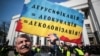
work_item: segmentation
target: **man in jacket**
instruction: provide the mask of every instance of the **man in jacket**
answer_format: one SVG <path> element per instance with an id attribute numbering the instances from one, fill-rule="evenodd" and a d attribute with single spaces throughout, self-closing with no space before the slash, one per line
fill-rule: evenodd
<path id="1" fill-rule="evenodd" d="M 27 34 L 22 34 L 18 36 L 15 40 L 15 49 L 17 53 L 17 54 L 12 55 L 14 56 L 34 56 L 34 52 L 31 51 L 32 47 L 32 42 L 30 38 Z M 10 56 L 10 54 L 7 55 Z M 12 53 L 12 52 L 11 51 L 11 53 Z"/>

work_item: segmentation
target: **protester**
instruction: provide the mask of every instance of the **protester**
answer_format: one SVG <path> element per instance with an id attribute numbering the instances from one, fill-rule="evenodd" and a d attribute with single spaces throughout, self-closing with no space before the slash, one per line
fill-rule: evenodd
<path id="1" fill-rule="evenodd" d="M 84 52 L 83 45 L 82 44 L 78 44 L 77 47 L 74 48 L 74 50 L 75 56 L 84 56 Z"/>
<path id="2" fill-rule="evenodd" d="M 63 56 L 63 55 L 60 49 L 59 50 L 59 46 L 58 43 L 59 45 L 59 40 L 56 34 L 49 34 L 48 37 L 52 46 L 51 48 L 51 52 L 53 55 L 54 56 Z"/>
<path id="3" fill-rule="evenodd" d="M 37 53 L 33 56 L 50 56 L 49 51 L 49 47 L 45 46 L 41 46 L 41 48 L 40 52 Z"/>
<path id="4" fill-rule="evenodd" d="M 35 48 L 35 53 L 40 53 L 41 49 L 40 50 L 41 45 L 40 47 L 39 43 L 36 43 Z"/>
<path id="5" fill-rule="evenodd" d="M 63 51 L 64 56 L 71 56 L 71 52 L 70 51 L 69 46 L 65 45 L 63 46 L 64 48 L 64 53 Z"/>
<path id="6" fill-rule="evenodd" d="M 34 56 L 34 52 L 31 51 L 32 47 L 32 43 L 30 37 L 26 34 L 22 34 L 16 38 L 15 41 L 15 49 L 18 54 L 14 54 L 13 56 Z"/>
<path id="7" fill-rule="evenodd" d="M 64 52 L 64 47 L 63 49 L 64 43 L 60 43 L 59 48 L 61 53 L 63 54 Z"/>
<path id="8" fill-rule="evenodd" d="M 9 40 L 7 41 L 2 45 L 4 46 L 1 46 L 0 52 L 0 56 L 7 56 L 9 51 L 9 45 L 8 47 Z"/>
<path id="9" fill-rule="evenodd" d="M 91 54 L 91 49 L 90 45 L 86 45 L 84 49 L 85 49 L 85 56 L 90 56 Z"/>

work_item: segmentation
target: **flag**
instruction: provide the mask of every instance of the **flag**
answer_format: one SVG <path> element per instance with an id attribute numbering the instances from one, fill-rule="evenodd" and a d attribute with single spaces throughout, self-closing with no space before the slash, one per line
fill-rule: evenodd
<path id="1" fill-rule="evenodd" d="M 82 35 L 79 35 L 81 36 L 77 39 L 71 39 L 71 41 L 68 37 L 62 36 L 61 35 L 60 39 L 65 42 L 69 42 L 79 44 L 83 41 L 81 41 L 82 39 Z"/>
<path id="2" fill-rule="evenodd" d="M 70 41 L 72 42 L 76 40 L 80 39 L 80 36 L 82 32 L 83 24 L 84 15 L 77 10 L 71 8 L 65 7 L 64 7 L 60 5 L 55 4 L 46 0 L 30 0 L 32 1 L 24 5 L 22 13 L 19 21 L 18 22 L 16 29 L 16 31 L 24 32 L 27 33 L 37 35 L 46 37 L 44 36 L 46 36 L 50 33 L 54 33 L 57 34 L 57 35 L 59 38 L 61 40 L 65 38 L 65 39 L 69 39 L 67 40 L 63 40 L 66 41 Z"/>

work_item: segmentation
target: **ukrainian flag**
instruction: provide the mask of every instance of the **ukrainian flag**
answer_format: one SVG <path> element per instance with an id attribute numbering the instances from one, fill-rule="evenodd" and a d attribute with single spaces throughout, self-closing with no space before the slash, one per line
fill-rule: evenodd
<path id="1" fill-rule="evenodd" d="M 81 13 L 77 10 L 76 10 L 69 8 L 65 7 L 49 2 L 45 0 L 33 0 L 29 3 L 24 5 L 22 13 L 19 21 L 18 22 L 17 26 L 16 31 L 19 31 L 31 34 L 33 34 L 41 36 L 46 36 L 51 33 L 56 33 L 61 40 L 65 41 L 74 42 L 79 42 L 77 43 L 81 42 L 81 37 L 80 37 L 82 33 L 83 23 L 84 17 L 82 13 Z"/>

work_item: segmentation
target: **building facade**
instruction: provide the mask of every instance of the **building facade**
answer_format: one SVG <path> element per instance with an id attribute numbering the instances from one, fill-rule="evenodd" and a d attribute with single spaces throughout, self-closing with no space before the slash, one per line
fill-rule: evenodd
<path id="1" fill-rule="evenodd" d="M 66 7 L 69 7 L 74 9 L 79 10 L 83 13 L 84 13 L 85 17 L 83 27 L 82 41 L 84 45 L 88 45 L 86 44 L 91 45 L 93 45 L 100 44 L 100 36 L 99 38 L 100 34 L 100 21 L 99 23 L 100 19 L 98 18 L 100 18 L 99 14 L 100 16 L 99 12 L 100 13 L 99 9 L 100 10 L 99 6 L 100 2 L 99 0 L 68 0 L 68 1 L 60 3 L 56 3 L 58 4 Z M 20 15 L 17 15 L 13 17 L 11 23 L 8 34 L 7 39 L 7 40 L 11 40 L 9 41 L 9 45 L 13 45 L 14 43 L 15 38 L 20 34 L 23 32 L 17 32 L 15 31 L 17 23 L 17 22 L 19 19 Z M 35 35 L 29 35 L 32 37 L 33 45 L 36 45 L 34 44 L 39 43 L 41 45 L 47 45 L 48 44 L 48 40 L 46 38 L 37 36 Z"/>

